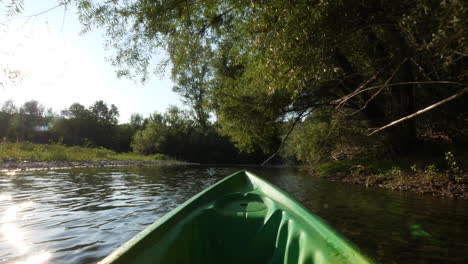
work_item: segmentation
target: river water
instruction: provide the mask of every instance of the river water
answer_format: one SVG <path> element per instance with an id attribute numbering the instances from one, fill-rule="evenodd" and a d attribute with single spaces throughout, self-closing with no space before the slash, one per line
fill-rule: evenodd
<path id="1" fill-rule="evenodd" d="M 194 195 L 227 175 L 244 168 L 199 166 L 166 166 L 158 167 L 101 168 L 25 172 L 0 172 L 0 263 L 95 263 L 166 213 Z M 265 168 L 251 167 L 246 168 L 288 193 L 312 212 L 322 218 L 356 245 L 369 257 L 379 263 L 468 263 L 468 202 L 363 187 L 333 182 L 308 176 L 298 169 L 284 168 Z"/>

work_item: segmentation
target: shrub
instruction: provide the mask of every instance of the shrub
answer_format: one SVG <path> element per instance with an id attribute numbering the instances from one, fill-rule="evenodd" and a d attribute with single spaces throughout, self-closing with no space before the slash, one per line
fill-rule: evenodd
<path id="1" fill-rule="evenodd" d="M 436 174 L 437 176 L 438 170 L 435 164 L 431 164 L 431 165 L 426 166 L 424 171 L 426 175 L 429 178 L 433 178 Z"/>
<path id="2" fill-rule="evenodd" d="M 463 171 L 462 170 L 458 164 L 453 154 L 449 151 L 450 152 L 445 153 L 445 159 L 447 163 L 448 167 L 447 171 L 446 172 L 449 177 L 449 178 L 453 178 L 456 182 L 461 182 L 462 178 L 461 175 Z"/>

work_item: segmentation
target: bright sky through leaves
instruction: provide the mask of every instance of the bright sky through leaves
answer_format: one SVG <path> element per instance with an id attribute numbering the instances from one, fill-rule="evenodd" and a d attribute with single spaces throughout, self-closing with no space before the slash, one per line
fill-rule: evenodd
<path id="1" fill-rule="evenodd" d="M 131 114 L 137 112 L 146 115 L 156 110 L 162 112 L 171 104 L 179 104 L 177 95 L 171 91 L 173 85 L 169 77 L 169 70 L 163 77 L 155 76 L 145 85 L 125 79 L 118 79 L 111 64 L 105 61 L 105 57 L 111 53 L 103 48 L 102 32 L 95 31 L 79 37 L 81 26 L 73 10 L 67 10 L 65 13 L 63 8 L 58 8 L 37 16 L 27 17 L 55 6 L 58 2 L 53 0 L 41 1 L 25 0 L 25 9 L 22 14 L 10 21 L 3 16 L 5 10 L 0 10 L 0 67 L 21 71 L 21 80 L 18 84 L 6 83 L 4 87 L 0 87 L 0 103 L 12 98 L 17 106 L 28 100 L 35 99 L 39 101 L 47 107 L 52 107 L 55 111 L 59 111 L 77 102 L 87 106 L 98 100 L 103 100 L 109 104 L 115 104 L 120 110 L 120 122 L 127 122 Z"/>

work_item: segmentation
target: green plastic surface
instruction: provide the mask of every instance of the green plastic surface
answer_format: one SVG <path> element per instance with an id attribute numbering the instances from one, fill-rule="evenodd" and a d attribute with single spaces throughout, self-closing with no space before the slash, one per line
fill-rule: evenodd
<path id="1" fill-rule="evenodd" d="M 249 263 L 360 263 L 371 263 L 344 239 L 339 236 L 329 227 L 280 190 L 249 172 L 241 171 L 226 178 L 203 191 L 167 214 L 123 245 L 99 263 Z"/>

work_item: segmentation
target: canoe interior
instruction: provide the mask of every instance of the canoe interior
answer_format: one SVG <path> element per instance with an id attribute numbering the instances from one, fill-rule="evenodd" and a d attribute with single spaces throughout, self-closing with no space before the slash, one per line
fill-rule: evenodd
<path id="1" fill-rule="evenodd" d="M 100 263 L 371 263 L 345 240 L 339 236 L 316 217 L 312 215 L 286 195 L 268 183 L 248 172 L 241 171 L 221 181 L 192 198 L 160 219 L 106 258 Z"/>

